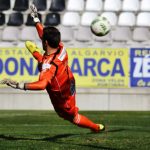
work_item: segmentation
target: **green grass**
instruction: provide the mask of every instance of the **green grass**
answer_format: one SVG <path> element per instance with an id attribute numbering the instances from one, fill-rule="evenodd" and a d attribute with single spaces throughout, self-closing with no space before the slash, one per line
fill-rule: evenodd
<path id="1" fill-rule="evenodd" d="M 95 134 L 90 131 L 91 130 L 80 128 L 58 117 L 55 112 L 51 111 L 0 111 L 0 150 L 62 150 L 116 150 L 150 150 L 150 112 L 111 112 L 103 111 L 105 112 L 92 111 L 80 112 L 92 120 L 97 123 L 101 122 L 106 124 L 107 128 L 105 132 Z"/>

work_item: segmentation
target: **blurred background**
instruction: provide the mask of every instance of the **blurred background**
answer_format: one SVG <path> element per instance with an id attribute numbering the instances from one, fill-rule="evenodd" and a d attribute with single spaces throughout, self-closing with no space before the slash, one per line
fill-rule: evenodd
<path id="1" fill-rule="evenodd" d="M 149 0 L 0 0 L 0 80 L 7 77 L 21 81 L 24 80 L 29 81 L 32 75 L 32 81 L 37 78 L 35 67 L 32 63 L 31 56 L 26 52 L 21 53 L 24 49 L 24 42 L 27 40 L 35 41 L 41 47 L 41 42 L 37 34 L 34 24 L 30 15 L 29 5 L 33 3 L 37 6 L 39 13 L 39 17 L 44 26 L 56 26 L 60 31 L 62 35 L 62 41 L 67 49 L 69 56 L 71 69 L 73 69 L 77 84 L 77 104 L 81 110 L 150 110 L 150 61 L 149 57 L 150 51 L 150 9 Z M 0 87 L 0 109 L 53 109 L 53 108 L 45 91 L 38 92 L 22 91 L 11 89 L 7 87 Z M 101 37 L 98 37 L 92 34 L 90 27 L 91 21 L 99 15 L 105 16 L 109 21 L 111 25 L 111 32 L 105 36 Z M 102 61 L 104 58 L 107 59 L 107 65 Z M 97 62 L 95 66 L 89 64 L 93 62 Z M 82 74 L 79 74 L 79 69 L 83 70 Z M 107 71 L 111 72 L 108 75 L 104 75 Z M 78 67 L 74 60 L 80 63 Z M 85 57 L 88 62 L 89 63 L 85 64 Z M 19 66 L 24 64 L 24 68 Z M 30 63 L 30 66 L 25 65 Z M 23 71 L 25 69 L 28 71 Z"/>

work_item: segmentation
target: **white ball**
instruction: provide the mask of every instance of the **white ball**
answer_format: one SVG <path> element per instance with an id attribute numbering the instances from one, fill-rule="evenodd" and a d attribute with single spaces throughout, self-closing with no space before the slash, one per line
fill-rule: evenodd
<path id="1" fill-rule="evenodd" d="M 92 33 L 96 35 L 97 36 L 104 36 L 110 32 L 111 28 L 110 22 L 108 21 L 106 17 L 98 16 L 100 17 L 98 17 L 92 21 L 90 28 L 91 28 Z"/>

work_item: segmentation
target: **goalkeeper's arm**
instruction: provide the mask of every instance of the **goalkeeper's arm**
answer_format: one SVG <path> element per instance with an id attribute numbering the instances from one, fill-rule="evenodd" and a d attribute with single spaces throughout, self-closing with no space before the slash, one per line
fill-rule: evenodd
<path id="1" fill-rule="evenodd" d="M 40 38 L 41 39 L 42 39 L 43 33 L 43 25 L 42 25 L 38 16 L 38 12 L 36 7 L 33 3 L 32 5 L 30 5 L 31 12 L 31 16 L 33 19 L 33 20 L 35 23 L 38 34 Z"/>
<path id="2" fill-rule="evenodd" d="M 45 79 L 40 80 L 32 83 L 28 83 L 20 82 L 20 83 L 10 79 L 2 79 L 4 80 L 0 81 L 0 84 L 4 84 L 11 87 L 15 89 L 26 90 L 44 90 L 46 87 L 48 83 L 49 82 Z"/>

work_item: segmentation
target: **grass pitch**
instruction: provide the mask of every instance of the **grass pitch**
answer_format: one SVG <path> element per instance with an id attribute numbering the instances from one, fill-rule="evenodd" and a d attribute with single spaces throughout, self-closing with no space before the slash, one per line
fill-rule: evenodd
<path id="1" fill-rule="evenodd" d="M 111 112 L 85 111 L 80 113 L 88 117 L 92 120 L 97 123 L 104 123 L 107 127 L 106 131 L 101 133 L 96 134 L 87 129 L 80 128 L 58 117 L 55 112 L 51 111 L 0 111 L 0 150 L 150 150 L 150 112 Z"/>

